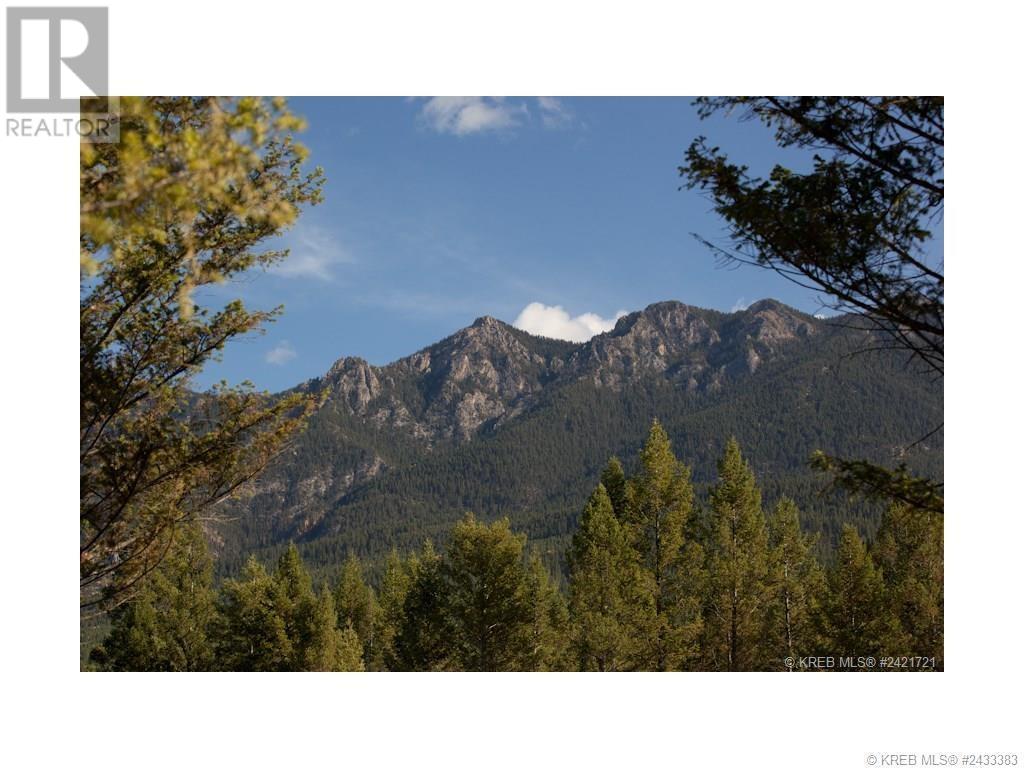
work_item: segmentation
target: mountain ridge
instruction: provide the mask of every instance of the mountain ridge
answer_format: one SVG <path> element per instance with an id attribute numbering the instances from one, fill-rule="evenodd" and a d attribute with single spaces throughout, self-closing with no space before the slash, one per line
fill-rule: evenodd
<path id="1" fill-rule="evenodd" d="M 816 498 L 822 483 L 806 470 L 806 456 L 817 447 L 843 455 L 885 460 L 941 421 L 941 388 L 930 388 L 890 353 L 861 357 L 855 367 L 844 362 L 864 337 L 769 298 L 727 314 L 671 301 L 659 302 L 620 318 L 612 329 L 581 343 L 534 336 L 487 315 L 431 345 L 380 367 L 356 357 L 340 357 L 323 376 L 306 381 L 297 388 L 326 396 L 304 433 L 233 506 L 239 522 L 218 527 L 216 538 L 230 570 L 240 553 L 296 540 L 325 562 L 349 550 L 374 558 L 392 546 L 414 546 L 422 535 L 442 535 L 445 526 L 469 510 L 486 519 L 505 515 L 536 539 L 549 539 L 555 549 L 564 544 L 588 489 L 610 454 L 631 461 L 652 418 L 661 420 L 699 484 L 712 478 L 716 454 L 730 433 L 739 436 L 770 492 L 794 495 L 809 511 L 810 527 L 831 537 L 841 521 L 852 519 L 869 531 L 873 520 L 866 507 Z M 922 471 L 941 474 L 941 436 L 930 441 L 936 452 L 921 459 Z"/>

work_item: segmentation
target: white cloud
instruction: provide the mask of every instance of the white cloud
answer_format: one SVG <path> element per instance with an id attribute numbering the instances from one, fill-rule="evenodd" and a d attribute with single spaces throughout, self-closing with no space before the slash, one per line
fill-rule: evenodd
<path id="1" fill-rule="evenodd" d="M 561 306 L 550 306 L 537 302 L 533 302 L 525 307 L 514 322 L 514 326 L 531 334 L 577 342 L 584 342 L 596 335 L 611 330 L 618 319 L 626 315 L 625 311 L 618 311 L 613 318 L 605 319 L 594 313 L 584 313 L 572 318 Z"/>
<path id="2" fill-rule="evenodd" d="M 750 306 L 752 302 L 746 300 L 745 297 L 740 297 L 733 305 L 730 311 L 732 313 L 745 310 Z"/>
<path id="3" fill-rule="evenodd" d="M 336 239 L 330 232 L 314 225 L 301 225 L 287 236 L 285 244 L 290 248 L 290 255 L 281 262 L 273 266 L 270 271 L 274 274 L 290 278 L 312 278 L 327 281 L 334 280 L 333 265 L 354 262 L 354 258 Z"/>
<path id="4" fill-rule="evenodd" d="M 548 128 L 560 128 L 572 122 L 572 114 L 564 104 L 558 99 L 554 97 L 542 96 L 537 98 L 541 113 L 541 119 L 544 126 Z"/>
<path id="5" fill-rule="evenodd" d="M 427 100 L 420 113 L 427 125 L 439 133 L 449 133 L 460 136 L 478 132 L 500 130 L 514 127 L 526 113 L 525 106 L 521 104 L 517 105 L 498 97 L 434 97 Z"/>
<path id="6" fill-rule="evenodd" d="M 439 133 L 448 133 L 460 136 L 487 131 L 498 131 L 515 127 L 533 119 L 526 101 L 514 101 L 499 97 L 434 97 L 427 100 L 421 109 L 420 117 L 429 127 Z M 552 129 L 565 127 L 574 121 L 572 113 L 559 98 L 545 96 L 536 98 L 541 123 L 546 128 Z"/>
<path id="7" fill-rule="evenodd" d="M 270 364 L 281 366 L 297 357 L 297 353 L 288 340 L 283 340 L 276 345 L 265 354 L 265 361 Z"/>

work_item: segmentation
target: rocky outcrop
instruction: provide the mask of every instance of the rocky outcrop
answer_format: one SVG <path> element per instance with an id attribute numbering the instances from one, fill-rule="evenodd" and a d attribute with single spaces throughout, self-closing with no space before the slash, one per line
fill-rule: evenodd
<path id="1" fill-rule="evenodd" d="M 693 307 L 674 301 L 658 303 L 621 318 L 612 330 L 581 344 L 538 339 L 487 315 L 432 346 L 384 367 L 375 367 L 358 358 L 340 358 L 316 386 L 331 386 L 330 399 L 347 411 L 382 428 L 393 428 L 420 442 L 430 444 L 440 440 L 469 441 L 483 429 L 495 429 L 529 408 L 547 387 L 584 379 L 615 390 L 639 376 L 660 375 L 691 391 L 717 391 L 737 377 L 756 374 L 764 363 L 783 353 L 786 345 L 815 333 L 819 321 L 769 298 L 732 315 Z"/>

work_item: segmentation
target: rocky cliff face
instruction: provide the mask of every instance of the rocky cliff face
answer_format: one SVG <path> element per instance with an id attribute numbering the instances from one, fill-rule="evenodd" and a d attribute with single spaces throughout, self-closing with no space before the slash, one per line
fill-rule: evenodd
<path id="1" fill-rule="evenodd" d="M 610 331 L 581 344 L 536 337 L 487 316 L 431 346 L 386 366 L 373 366 L 358 358 L 341 358 L 321 377 L 301 385 L 301 389 L 328 393 L 297 442 L 264 473 L 231 510 L 238 522 L 223 530 L 222 551 L 247 551 L 292 539 L 313 542 L 326 538 L 367 553 L 392 544 L 418 545 L 424 536 L 443 532 L 464 510 L 511 517 L 533 536 L 562 535 L 572 527 L 571 515 L 590 491 L 593 475 L 611 454 L 628 460 L 654 417 L 663 421 L 696 471 L 710 477 L 723 436 L 739 433 L 757 460 L 771 463 L 780 480 L 805 470 L 807 456 L 813 449 L 884 451 L 927 430 L 928 413 L 941 414 L 941 395 L 920 391 L 920 379 L 879 358 L 862 359 L 855 374 L 835 375 L 831 370 L 849 347 L 847 333 L 775 301 L 765 300 L 730 314 L 665 301 L 620 319 Z M 807 490 L 805 478 L 788 487 L 793 494 Z"/>
<path id="2" fill-rule="evenodd" d="M 612 330 L 581 344 L 534 337 L 491 317 L 483 317 L 434 345 L 380 368 L 356 357 L 339 358 L 324 376 L 300 386 L 307 391 L 330 391 L 320 413 L 314 416 L 305 440 L 323 445 L 311 454 L 305 449 L 302 461 L 285 456 L 251 488 L 243 502 L 272 512 L 277 535 L 304 536 L 318 525 L 326 511 L 390 468 L 379 449 L 381 435 L 390 443 L 407 441 L 417 450 L 429 453 L 443 445 L 467 444 L 484 433 L 494 433 L 540 404 L 546 392 L 581 381 L 616 392 L 645 377 L 660 377 L 691 393 L 714 392 L 756 374 L 763 364 L 786 354 L 791 345 L 822 330 L 823 323 L 773 300 L 763 300 L 738 313 L 727 314 L 670 301 L 655 304 L 620 319 Z M 358 434 L 370 430 L 376 438 L 361 442 Z"/>
<path id="3" fill-rule="evenodd" d="M 763 362 L 784 353 L 786 345 L 816 332 L 821 322 L 772 300 L 763 300 L 738 313 L 726 314 L 688 306 L 678 302 L 662 302 L 621 318 L 613 329 L 580 345 L 534 338 L 492 317 L 483 317 L 439 343 L 384 367 L 375 367 L 358 358 L 341 358 L 314 387 L 330 386 L 332 399 L 351 413 L 381 426 L 398 429 L 421 441 L 451 440 L 469 441 L 483 429 L 496 429 L 529 408 L 546 387 L 586 377 L 599 386 L 617 388 L 638 376 L 661 375 L 692 391 L 719 390 L 731 379 L 754 374 Z"/>

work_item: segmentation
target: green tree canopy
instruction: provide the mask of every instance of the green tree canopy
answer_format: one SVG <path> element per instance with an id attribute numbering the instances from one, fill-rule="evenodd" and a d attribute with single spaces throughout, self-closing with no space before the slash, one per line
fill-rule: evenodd
<path id="1" fill-rule="evenodd" d="M 651 658 L 644 665 L 659 670 L 678 669 L 694 654 L 701 622 L 698 591 L 701 577 L 701 549 L 683 538 L 693 507 L 694 494 L 690 479 L 690 469 L 675 458 L 668 436 L 659 422 L 655 419 L 640 455 L 638 472 L 627 483 L 626 529 L 639 557 L 640 564 L 648 575 L 655 611 L 652 624 L 636 640 L 646 644 Z"/>
<path id="2" fill-rule="evenodd" d="M 892 652 L 894 643 L 899 643 L 900 631 L 898 623 L 889 610 L 889 603 L 883 578 L 870 556 L 861 537 L 851 526 L 844 526 L 836 556 L 836 561 L 829 575 L 829 591 L 827 612 L 830 652 L 838 656 L 863 657 L 879 656 Z"/>
<path id="3" fill-rule="evenodd" d="M 774 583 L 768 545 L 767 525 L 761 502 L 761 493 L 752 470 L 743 457 L 736 439 L 731 437 L 719 465 L 719 479 L 711 493 L 710 536 L 708 543 L 708 590 L 705 607 L 704 655 L 710 668 L 731 671 L 764 668 L 767 664 L 762 641 L 766 611 L 772 600 Z"/>
<path id="4" fill-rule="evenodd" d="M 783 497 L 768 518 L 768 526 L 772 580 L 775 587 L 774 594 L 766 612 L 765 641 L 768 669 L 782 669 L 785 657 L 796 658 L 813 655 L 822 649 L 821 622 L 822 605 L 825 595 L 824 573 L 814 554 L 815 537 L 801 532 L 798 508 L 792 500 Z"/>
<path id="5" fill-rule="evenodd" d="M 938 668 L 942 667 L 944 632 L 944 608 L 943 519 L 937 515 L 902 504 L 892 504 L 884 513 L 871 553 L 882 573 L 890 611 L 897 617 L 903 630 L 902 647 L 893 651 L 900 655 L 936 657 Z"/>
<path id="6" fill-rule="evenodd" d="M 944 194 L 944 103 L 942 97 L 727 97 L 698 99 L 701 117 L 736 110 L 774 130 L 777 144 L 816 150 L 812 170 L 802 173 L 777 164 L 766 179 L 754 177 L 701 137 L 692 141 L 680 170 L 688 185 L 705 191 L 729 226 L 733 247 L 729 251 L 707 243 L 726 259 L 767 267 L 798 283 L 821 290 L 839 311 L 853 310 L 930 369 L 940 373 L 943 368 L 943 268 L 924 249 L 941 217 Z"/>
<path id="7" fill-rule="evenodd" d="M 636 629 L 648 627 L 654 614 L 653 592 L 646 588 L 636 553 L 622 529 L 603 484 L 598 484 L 584 509 L 569 552 L 571 636 L 573 652 L 580 670 L 618 671 L 632 669 L 638 656 L 635 638 Z"/>
<path id="8" fill-rule="evenodd" d="M 453 527 L 446 553 L 444 572 L 454 636 L 454 649 L 460 668 L 473 671 L 517 670 L 530 655 L 529 634 L 533 613 L 531 608 L 524 559 L 525 536 L 513 534 L 506 519 L 487 525 L 468 516 Z"/>
<path id="9" fill-rule="evenodd" d="M 377 600 L 371 587 L 364 582 L 362 566 L 357 556 L 351 555 L 345 561 L 337 588 L 335 603 L 337 607 L 339 628 L 349 627 L 355 631 L 363 648 L 363 656 L 368 665 L 374 656 L 375 626 L 375 616 L 377 609 Z"/>
<path id="10" fill-rule="evenodd" d="M 80 454 L 80 581 L 83 605 L 117 605 L 168 552 L 179 523 L 198 519 L 258 472 L 296 430 L 313 403 L 298 396 L 271 400 L 247 387 L 218 387 L 211 394 L 197 395 L 190 388 L 194 375 L 232 339 L 259 329 L 281 311 L 249 311 L 238 300 L 216 310 L 194 304 L 194 290 L 282 260 L 287 251 L 260 249 L 260 243 L 289 227 L 303 205 L 320 201 L 321 171 L 304 174 L 300 168 L 307 153 L 290 136 L 301 125 L 281 100 L 192 98 L 122 98 L 120 143 L 81 145 Z"/>
<path id="11" fill-rule="evenodd" d="M 821 292 L 834 310 L 844 313 L 840 323 L 865 330 L 865 349 L 898 349 L 908 352 L 924 373 L 940 377 L 944 369 L 944 261 L 928 252 L 927 245 L 941 221 L 944 197 L 944 100 L 940 97 L 733 97 L 697 99 L 701 118 L 734 110 L 773 129 L 779 146 L 815 149 L 812 169 L 802 173 L 777 164 L 765 179 L 750 175 L 748 166 L 731 162 L 728 156 L 701 136 L 691 143 L 679 171 L 688 186 L 705 192 L 730 229 L 731 247 L 726 248 L 696 236 L 726 262 L 752 264 L 772 270 L 798 284 Z M 839 487 L 910 504 L 930 511 L 942 511 L 942 483 L 913 478 L 902 464 L 893 471 L 864 461 L 816 454 L 812 465 L 833 474 Z M 941 429 L 941 424 L 916 441 L 915 446 Z"/>
<path id="12" fill-rule="evenodd" d="M 116 671 L 205 671 L 214 665 L 214 651 L 210 635 L 215 615 L 215 599 L 212 587 L 212 567 L 203 532 L 197 522 L 183 527 L 168 555 L 132 598 L 113 611 L 111 633 L 101 648 L 95 650 L 92 657 L 101 669 Z"/>

